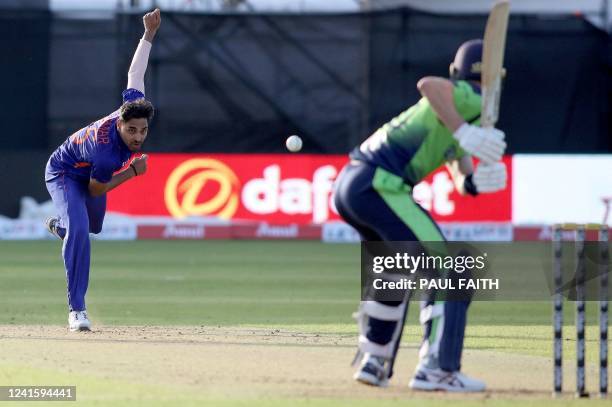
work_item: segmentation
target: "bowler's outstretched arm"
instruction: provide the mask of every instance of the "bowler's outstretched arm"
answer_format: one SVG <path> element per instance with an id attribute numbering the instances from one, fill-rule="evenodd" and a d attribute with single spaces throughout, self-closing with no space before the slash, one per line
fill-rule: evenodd
<path id="1" fill-rule="evenodd" d="M 158 9 L 146 14 L 143 18 L 143 22 L 145 30 L 142 39 L 140 40 L 134 55 L 128 72 L 128 80 L 127 89 L 136 89 L 144 94 L 145 92 L 144 78 L 147 68 L 149 56 L 153 41 L 161 22 L 160 10 Z"/>

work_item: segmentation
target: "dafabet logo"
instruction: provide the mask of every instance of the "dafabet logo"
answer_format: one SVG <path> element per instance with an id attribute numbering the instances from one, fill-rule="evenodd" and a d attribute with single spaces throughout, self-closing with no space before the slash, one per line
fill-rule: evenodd
<path id="1" fill-rule="evenodd" d="M 164 198 L 167 211 L 175 218 L 182 218 L 194 216 L 210 216 L 227 220 L 239 217 L 250 219 L 272 215 L 289 216 L 309 216 L 312 223 L 322 223 L 328 220 L 332 212 L 337 213 L 332 202 L 332 188 L 338 170 L 332 165 L 317 166 L 311 171 L 305 171 L 301 177 L 283 177 L 282 165 L 275 163 L 262 167 L 255 164 L 247 169 L 242 165 L 211 158 L 192 158 L 178 164 L 170 173 L 164 186 Z"/>
<path id="2" fill-rule="evenodd" d="M 185 161 L 174 169 L 167 180 L 164 192 L 164 197 L 167 209 L 171 215 L 177 218 L 192 216 L 214 216 L 224 219 L 231 219 L 239 207 L 240 182 L 235 173 L 226 165 L 218 160 L 205 158 L 197 158 Z"/>

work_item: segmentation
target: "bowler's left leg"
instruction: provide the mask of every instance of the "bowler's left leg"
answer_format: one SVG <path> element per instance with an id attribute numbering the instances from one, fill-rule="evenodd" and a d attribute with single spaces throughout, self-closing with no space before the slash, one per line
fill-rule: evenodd
<path id="1" fill-rule="evenodd" d="M 100 234 L 103 228 L 103 225 L 106 209 L 107 198 L 106 193 L 98 197 L 88 196 L 86 201 L 86 205 L 89 222 L 89 232 L 95 234 Z"/>

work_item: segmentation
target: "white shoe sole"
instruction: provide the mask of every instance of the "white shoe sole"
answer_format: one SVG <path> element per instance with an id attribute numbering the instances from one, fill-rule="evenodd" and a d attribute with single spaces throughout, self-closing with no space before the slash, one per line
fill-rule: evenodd
<path id="1" fill-rule="evenodd" d="M 91 331 L 91 327 L 88 323 L 88 325 L 76 326 L 70 326 L 69 329 L 72 332 L 87 331 Z"/>
<path id="2" fill-rule="evenodd" d="M 409 383 L 409 387 L 414 390 L 429 391 L 436 391 L 459 392 L 463 392 L 467 393 L 472 392 L 481 392 L 485 391 L 485 388 L 477 388 L 461 387 L 453 386 L 443 383 L 434 383 L 426 381 L 418 380 L 413 378 Z"/>
<path id="3" fill-rule="evenodd" d="M 364 384 L 372 386 L 381 387 L 388 387 L 388 380 L 381 380 L 377 377 L 369 373 L 361 371 L 356 372 L 353 378 L 357 381 Z"/>

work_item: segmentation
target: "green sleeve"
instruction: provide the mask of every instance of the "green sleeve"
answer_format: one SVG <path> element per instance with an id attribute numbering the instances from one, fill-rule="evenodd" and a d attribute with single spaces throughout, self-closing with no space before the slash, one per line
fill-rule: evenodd
<path id="1" fill-rule="evenodd" d="M 476 120 L 479 124 L 481 108 L 481 97 L 466 81 L 459 81 L 455 83 L 453 96 L 456 109 L 461 116 L 468 122 L 475 125 Z"/>

